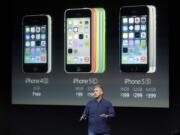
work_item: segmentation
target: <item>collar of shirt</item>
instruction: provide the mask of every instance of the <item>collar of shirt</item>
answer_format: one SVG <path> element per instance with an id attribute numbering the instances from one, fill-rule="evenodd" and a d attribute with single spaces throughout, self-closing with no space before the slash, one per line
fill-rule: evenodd
<path id="1" fill-rule="evenodd" d="M 104 100 L 102 96 L 102 99 L 98 102 L 96 98 L 95 97 L 94 102 L 99 103 L 100 103 Z"/>

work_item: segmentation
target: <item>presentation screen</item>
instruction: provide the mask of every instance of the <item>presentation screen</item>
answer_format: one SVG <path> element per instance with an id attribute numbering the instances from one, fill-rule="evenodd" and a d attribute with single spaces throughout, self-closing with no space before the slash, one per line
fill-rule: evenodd
<path id="1" fill-rule="evenodd" d="M 168 23 L 168 10 L 166 2 L 162 4 L 153 2 L 150 4 L 141 4 L 135 2 L 129 5 L 122 2 L 103 1 L 99 2 L 94 1 L 84 2 L 77 0 L 76 4 L 67 1 L 62 3 L 62 7 L 58 7 L 55 3 L 41 5 L 41 10 L 32 4 L 27 7 L 25 2 L 21 4 L 23 8 L 18 10 L 14 7 L 12 10 L 12 104 L 35 105 L 84 105 L 90 100 L 94 98 L 93 93 L 94 85 L 101 84 L 104 89 L 104 98 L 112 102 L 113 105 L 119 107 L 144 107 L 169 108 L 169 46 Z"/>

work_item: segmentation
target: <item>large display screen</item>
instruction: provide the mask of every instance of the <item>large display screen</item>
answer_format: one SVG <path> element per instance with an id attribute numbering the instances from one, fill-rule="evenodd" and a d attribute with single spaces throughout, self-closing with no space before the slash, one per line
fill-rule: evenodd
<path id="1" fill-rule="evenodd" d="M 147 27 L 147 15 L 127 16 L 123 16 L 123 24 L 119 25 L 119 9 L 128 3 L 120 2 L 117 4 L 116 2 L 107 1 L 91 2 L 84 4 L 81 0 L 76 1 L 80 4 L 72 5 L 70 1 L 64 3 L 63 7 L 59 8 L 58 6 L 52 4 L 44 6 L 40 8 L 33 8 L 33 5 L 26 8 L 28 9 L 22 8 L 22 12 L 18 12 L 14 7 L 12 14 L 12 81 L 12 104 L 37 105 L 85 105 L 89 100 L 93 99 L 93 86 L 96 84 L 101 84 L 104 88 L 104 98 L 108 99 L 114 106 L 121 107 L 152 107 L 169 108 L 169 47 L 168 24 L 168 19 L 166 15 L 168 14 L 167 5 L 165 4 L 160 5 L 152 2 L 151 5 L 153 5 L 157 8 L 156 37 L 156 70 L 154 73 L 136 72 L 121 72 L 119 63 L 130 65 L 131 64 L 147 64 L 147 38 L 148 34 Z M 95 7 L 103 7 L 106 12 L 106 31 L 105 35 L 106 45 L 106 68 L 105 72 L 100 74 L 96 73 L 68 73 L 64 71 L 65 54 L 67 54 L 67 60 L 68 64 L 88 64 L 90 55 L 90 18 L 68 18 L 66 23 L 64 20 L 64 13 L 66 9 L 85 7 L 92 7 L 92 5 Z M 42 56 L 46 56 L 46 49 L 42 49 L 46 47 L 46 36 L 43 31 L 46 31 L 48 26 L 26 26 L 26 30 L 25 35 L 22 32 L 22 20 L 23 16 L 31 13 L 39 15 L 42 12 L 50 15 L 52 19 L 52 71 L 49 73 L 24 73 L 22 63 L 46 63 L 47 59 L 44 57 L 41 58 L 41 50 L 42 52 Z M 22 36 L 26 37 L 25 50 L 22 49 Z M 67 41 L 64 41 L 65 31 L 66 29 L 64 24 L 67 24 Z M 120 51 L 119 40 L 123 41 L 121 52 Z M 67 43 L 68 50 L 64 50 L 64 43 Z M 120 36 L 119 29 L 122 25 L 122 36 Z M 23 61 L 23 51 L 25 52 L 26 59 Z M 122 53 L 122 61 L 119 59 Z M 132 5 L 136 5 L 138 3 L 132 3 Z"/>

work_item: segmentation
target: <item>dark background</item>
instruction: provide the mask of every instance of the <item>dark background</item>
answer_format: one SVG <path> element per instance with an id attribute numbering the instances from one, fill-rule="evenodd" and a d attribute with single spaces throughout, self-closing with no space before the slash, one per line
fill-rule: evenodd
<path id="1" fill-rule="evenodd" d="M 5 102 L 5 104 L 1 104 L 0 119 L 3 135 L 8 133 L 14 135 L 87 135 L 87 123 L 79 123 L 78 121 L 84 107 L 72 106 L 39 106 L 11 105 L 11 97 L 10 99 L 11 91 L 11 85 L 6 85 L 1 93 L 0 101 Z M 175 64 L 172 57 L 175 56 L 174 52 L 174 48 L 170 47 L 170 109 L 144 108 L 124 108 L 126 107 L 115 108 L 116 114 L 117 112 L 116 118 L 112 122 L 112 135 L 130 135 L 134 134 L 141 135 L 169 135 L 173 132 L 180 129 L 180 93 L 178 88 L 176 88 L 177 85 L 175 77 Z M 21 16 L 26 12 L 28 14 L 39 13 L 43 13 L 44 9 L 48 9 L 53 12 L 53 8 L 59 8 L 61 11 L 61 7 L 65 8 L 66 7 L 78 7 L 79 3 L 84 6 L 88 5 L 88 7 L 92 6 L 111 5 L 111 7 L 121 7 L 121 3 L 127 3 L 127 5 L 149 4 L 153 4 L 158 5 L 164 10 L 168 10 L 168 3 L 165 1 L 150 1 L 146 2 L 140 1 L 120 1 L 120 2 L 100 0 L 96 1 L 78 0 L 70 1 L 66 0 L 66 1 L 53 2 L 52 0 L 47 2 L 34 0 L 21 2 L 21 6 L 17 1 L 14 0 L 11 4 L 12 8 L 11 16 L 12 22 L 12 34 L 20 34 L 18 33 L 13 33 L 13 30 L 17 24 L 12 20 L 15 18 L 21 20 Z M 106 12 L 117 12 L 113 8 Z M 175 45 L 175 40 L 174 39 L 170 45 Z M 15 16 L 14 12 L 19 13 L 19 16 Z M 165 16 L 168 16 L 168 14 L 161 14 Z M 11 68 L 7 68 L 7 70 L 11 71 Z M 6 81 L 10 82 L 9 77 Z M 171 32 L 175 32 L 174 28 Z M 12 40 L 17 40 L 12 37 Z M 33 5 L 34 10 L 31 9 Z"/>

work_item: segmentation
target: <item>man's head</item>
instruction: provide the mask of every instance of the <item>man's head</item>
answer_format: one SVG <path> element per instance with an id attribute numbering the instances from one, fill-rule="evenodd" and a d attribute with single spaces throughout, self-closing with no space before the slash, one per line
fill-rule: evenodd
<path id="1" fill-rule="evenodd" d="M 95 98 L 99 98 L 103 96 L 103 90 L 104 90 L 102 86 L 103 85 L 98 84 L 94 86 L 94 96 Z"/>

